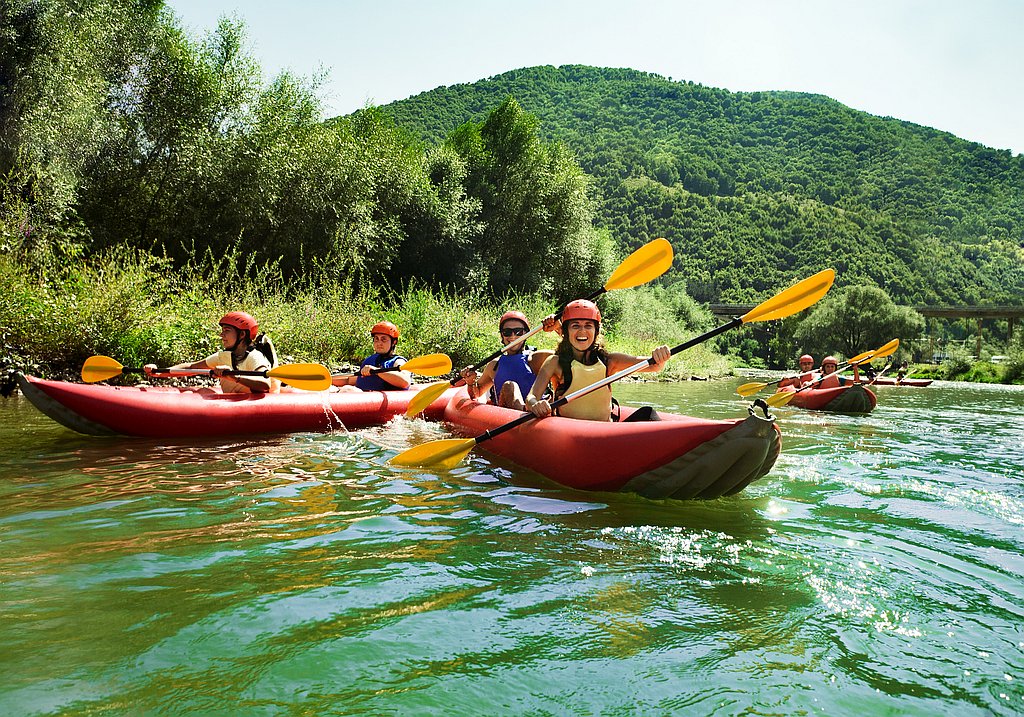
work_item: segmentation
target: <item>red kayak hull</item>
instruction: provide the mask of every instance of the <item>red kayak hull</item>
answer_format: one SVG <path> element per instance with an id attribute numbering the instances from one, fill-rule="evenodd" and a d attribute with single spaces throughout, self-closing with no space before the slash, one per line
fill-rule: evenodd
<path id="1" fill-rule="evenodd" d="M 906 378 L 902 380 L 890 377 L 880 377 L 871 382 L 875 385 L 891 386 L 927 387 L 934 381 L 931 379 L 914 379 Z"/>
<path id="2" fill-rule="evenodd" d="M 781 433 L 773 420 L 751 415 L 744 419 L 712 420 L 662 413 L 660 422 L 607 423 L 555 417 L 532 421 L 484 442 L 480 447 L 564 485 L 582 490 L 635 492 L 650 498 L 708 499 L 736 493 L 772 469 L 781 449 Z M 475 436 L 520 417 L 521 412 L 473 402 L 462 390 L 449 402 L 443 417 L 460 435 Z M 622 408 L 624 419 L 632 409 Z"/>
<path id="3" fill-rule="evenodd" d="M 165 438 L 307 432 L 327 432 L 343 429 L 356 429 L 385 423 L 405 411 L 416 391 L 368 392 L 315 392 L 288 390 L 275 394 L 225 394 L 218 391 L 199 392 L 193 389 L 170 387 L 119 387 L 97 384 L 80 384 L 44 380 L 19 374 L 19 385 L 24 395 L 42 412 L 68 428 L 90 435 L 123 435 Z M 450 389 L 427 408 L 424 415 L 438 421 L 455 390 Z"/>
<path id="4" fill-rule="evenodd" d="M 796 393 L 787 405 L 806 409 L 845 413 L 869 413 L 877 406 L 877 396 L 862 384 L 849 384 L 834 388 L 807 388 L 796 392 L 791 388 L 784 388 L 779 392 Z"/>

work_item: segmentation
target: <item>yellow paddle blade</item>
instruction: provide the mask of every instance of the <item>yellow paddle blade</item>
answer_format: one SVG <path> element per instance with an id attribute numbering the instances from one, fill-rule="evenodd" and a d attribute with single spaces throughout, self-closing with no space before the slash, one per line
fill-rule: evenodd
<path id="1" fill-rule="evenodd" d="M 287 364 L 269 370 L 268 376 L 279 380 L 286 384 L 302 389 L 312 391 L 322 391 L 328 389 L 331 385 L 331 374 L 327 368 L 318 364 Z"/>
<path id="2" fill-rule="evenodd" d="M 823 297 L 831 287 L 835 279 L 835 273 L 833 269 L 826 269 L 804 280 L 769 299 L 756 307 L 742 317 L 742 323 L 773 320 L 787 317 L 811 306 Z"/>
<path id="3" fill-rule="evenodd" d="M 877 357 L 877 352 L 873 350 L 869 350 L 851 358 L 846 362 L 850 365 L 858 365 L 865 362 L 869 362 Z"/>
<path id="4" fill-rule="evenodd" d="M 649 282 L 665 273 L 671 267 L 673 259 L 673 250 L 671 244 L 662 238 L 652 240 L 629 255 L 615 270 L 603 288 L 607 291 L 634 287 Z"/>
<path id="5" fill-rule="evenodd" d="M 751 396 L 759 392 L 769 385 L 766 383 L 751 382 L 742 385 L 735 390 L 740 396 L 747 397 Z"/>
<path id="6" fill-rule="evenodd" d="M 451 382 L 439 382 L 427 386 L 419 390 L 415 397 L 411 399 L 409 404 L 405 413 L 406 417 L 413 418 L 417 416 L 439 397 L 451 386 Z"/>
<path id="7" fill-rule="evenodd" d="M 777 392 L 767 399 L 766 402 L 770 407 L 779 407 L 788 404 L 796 394 L 796 392 L 784 391 L 782 392 Z"/>
<path id="8" fill-rule="evenodd" d="M 447 439 L 429 442 L 409 449 L 395 456 L 388 461 L 390 465 L 409 467 L 427 467 L 445 469 L 451 469 L 458 465 L 476 444 L 476 439 Z"/>
<path id="9" fill-rule="evenodd" d="M 439 353 L 416 357 L 407 361 L 401 366 L 401 370 L 425 376 L 439 376 L 448 373 L 452 370 L 452 360 L 445 354 Z"/>
<path id="10" fill-rule="evenodd" d="M 899 339 L 893 339 L 878 349 L 874 353 L 874 358 L 884 358 L 892 355 L 899 349 Z"/>
<path id="11" fill-rule="evenodd" d="M 122 373 L 123 366 L 113 358 L 101 355 L 95 355 L 87 359 L 84 363 L 81 372 L 82 380 L 87 383 L 93 383 L 106 380 L 117 376 Z"/>

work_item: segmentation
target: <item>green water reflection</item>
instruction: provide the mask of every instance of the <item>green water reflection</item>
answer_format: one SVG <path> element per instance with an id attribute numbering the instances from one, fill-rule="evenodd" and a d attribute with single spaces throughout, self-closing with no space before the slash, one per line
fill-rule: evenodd
<path id="1" fill-rule="evenodd" d="M 0 714 L 805 714 L 1018 714 L 1024 711 L 1024 496 L 1022 462 L 1024 391 L 938 384 L 928 389 L 882 388 L 876 412 L 854 418 L 779 408 L 785 449 L 774 471 L 738 496 L 706 503 L 657 502 L 626 495 L 582 493 L 562 488 L 482 453 L 444 474 L 392 470 L 383 462 L 397 450 L 443 435 L 439 426 L 407 421 L 358 434 L 310 435 L 188 444 L 79 437 L 55 425 L 21 400 L 0 402 L 0 662 Z M 731 392 L 739 381 L 625 386 L 615 390 L 620 399 L 715 418 L 743 415 L 746 403 Z"/>

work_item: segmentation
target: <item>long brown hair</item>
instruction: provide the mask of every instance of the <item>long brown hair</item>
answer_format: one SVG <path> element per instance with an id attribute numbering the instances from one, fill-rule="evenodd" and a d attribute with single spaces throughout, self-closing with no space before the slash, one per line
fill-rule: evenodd
<path id="1" fill-rule="evenodd" d="M 555 398 L 561 397 L 572 382 L 572 373 L 571 364 L 575 357 L 573 348 L 567 330 L 563 335 L 555 351 L 558 361 L 562 376 L 562 380 L 555 388 Z M 604 343 L 604 336 L 601 330 L 600 324 L 598 324 L 598 332 L 592 345 L 584 354 L 582 364 L 591 365 L 600 360 L 607 367 L 609 359 L 609 354 Z M 558 383 L 558 378 L 553 376 L 552 381 Z"/>

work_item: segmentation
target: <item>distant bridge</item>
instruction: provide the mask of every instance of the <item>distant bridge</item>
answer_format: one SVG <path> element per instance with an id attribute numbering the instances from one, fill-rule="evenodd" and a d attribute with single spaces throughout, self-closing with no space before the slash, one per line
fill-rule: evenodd
<path id="1" fill-rule="evenodd" d="M 913 306 L 915 310 L 927 319 L 975 319 L 977 324 L 976 356 L 981 354 L 981 338 L 982 320 L 987 319 L 1004 319 L 1008 321 L 1007 343 L 1012 342 L 1016 320 L 1024 318 L 1024 306 Z M 752 304 L 709 304 L 708 307 L 712 314 L 719 317 L 731 317 L 744 315 L 756 306 Z"/>

